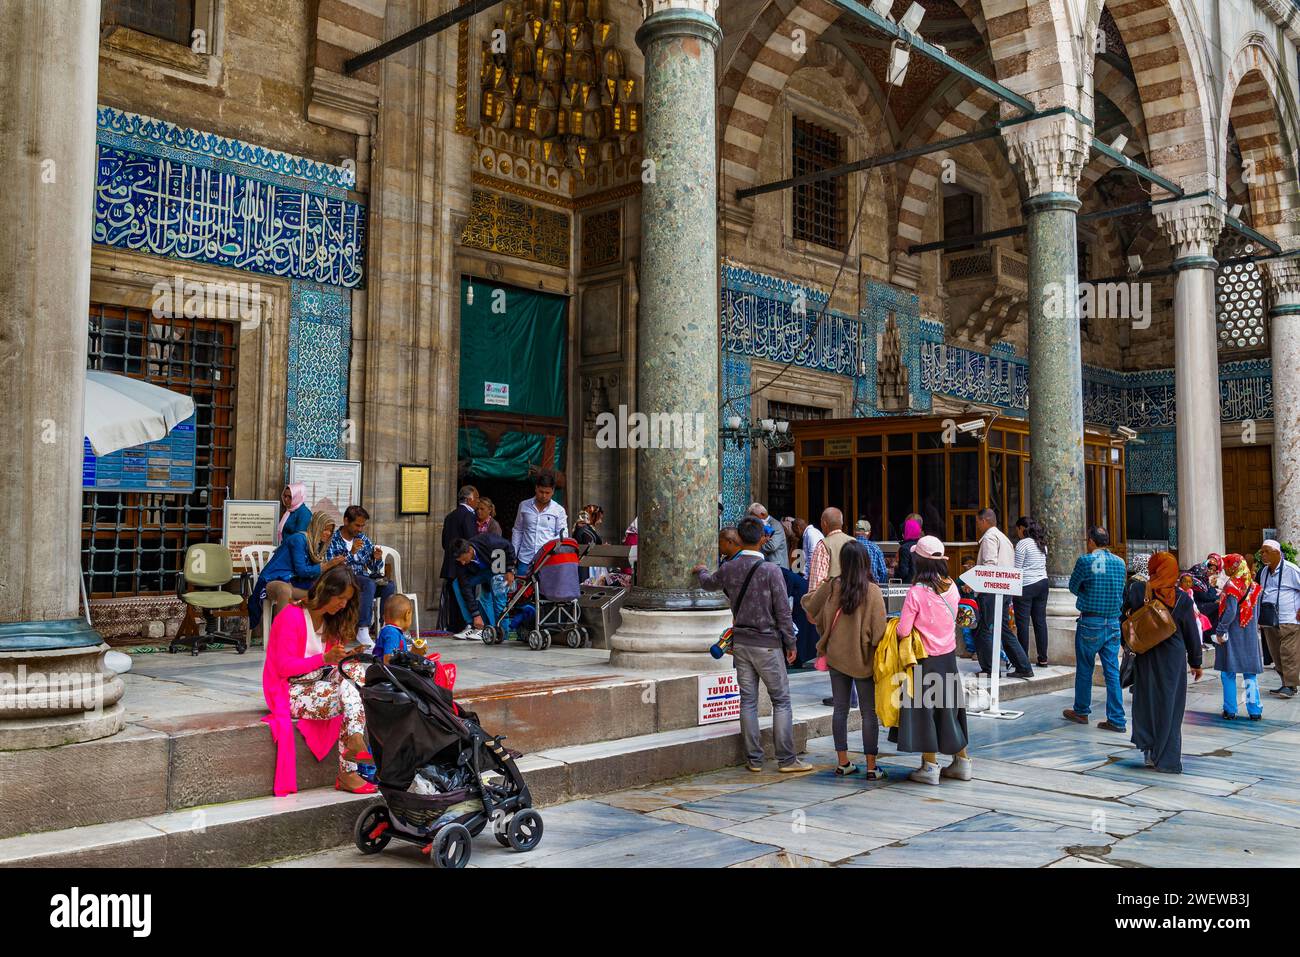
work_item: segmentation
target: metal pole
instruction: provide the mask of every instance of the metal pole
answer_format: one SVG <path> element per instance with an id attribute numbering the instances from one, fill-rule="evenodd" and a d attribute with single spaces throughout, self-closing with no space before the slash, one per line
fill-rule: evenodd
<path id="1" fill-rule="evenodd" d="M 500 4 L 504 0 L 471 0 L 464 4 L 400 35 L 370 50 L 348 59 L 344 64 L 344 73 L 350 75 L 371 64 L 379 61 L 444 30 L 474 16 L 478 13 Z"/>

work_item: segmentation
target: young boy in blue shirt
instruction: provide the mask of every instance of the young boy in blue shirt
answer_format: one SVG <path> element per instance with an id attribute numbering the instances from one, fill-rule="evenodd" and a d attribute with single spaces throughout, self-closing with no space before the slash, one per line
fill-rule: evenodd
<path id="1" fill-rule="evenodd" d="M 378 634 L 372 653 L 377 658 L 387 663 L 393 654 L 406 651 L 408 644 L 406 633 L 411 626 L 413 615 L 412 604 L 406 596 L 401 594 L 394 594 L 383 604 L 383 615 L 385 623 Z"/>

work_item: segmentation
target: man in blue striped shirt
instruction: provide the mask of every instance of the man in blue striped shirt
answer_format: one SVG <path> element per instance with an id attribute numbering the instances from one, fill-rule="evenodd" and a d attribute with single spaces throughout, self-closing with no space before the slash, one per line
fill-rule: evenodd
<path id="1" fill-rule="evenodd" d="M 1126 569 L 1123 560 L 1109 551 L 1110 537 L 1104 528 L 1094 525 L 1088 532 L 1087 554 L 1079 557 L 1070 578 L 1069 589 L 1076 597 L 1076 606 L 1081 614 L 1076 627 L 1076 671 L 1074 708 L 1063 711 L 1065 719 L 1087 725 L 1091 707 L 1095 660 L 1100 656 L 1106 688 L 1106 720 L 1099 723 L 1098 728 L 1121 733 L 1127 729 L 1119 675 L 1120 623 L 1126 580 Z"/>

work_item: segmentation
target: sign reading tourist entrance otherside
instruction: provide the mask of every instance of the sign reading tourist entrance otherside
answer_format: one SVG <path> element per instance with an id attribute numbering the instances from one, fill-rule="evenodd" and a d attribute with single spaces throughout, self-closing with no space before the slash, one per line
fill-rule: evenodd
<path id="1" fill-rule="evenodd" d="M 1022 573 L 1020 569 L 992 566 L 974 566 L 960 575 L 960 580 L 971 587 L 975 592 L 1016 596 L 1020 596 L 1023 590 Z"/>
<path id="2" fill-rule="evenodd" d="M 698 724 L 703 725 L 740 719 L 740 696 L 735 670 L 698 676 Z"/>

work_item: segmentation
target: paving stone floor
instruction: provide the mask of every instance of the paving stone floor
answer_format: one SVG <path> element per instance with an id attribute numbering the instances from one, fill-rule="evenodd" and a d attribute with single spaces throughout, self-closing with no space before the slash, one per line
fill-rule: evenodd
<path id="1" fill-rule="evenodd" d="M 1228 867 L 1297 866 L 1300 856 L 1300 698 L 1286 703 L 1266 695 L 1264 721 L 1222 720 L 1218 673 L 1208 672 L 1200 683 L 1191 685 L 1184 727 L 1184 774 L 1169 775 L 1147 770 L 1126 735 L 1065 723 L 1059 712 L 1071 704 L 1072 692 L 1045 693 L 1014 702 L 1025 716 L 1014 720 L 970 719 L 975 780 L 927 786 L 905 780 L 917 757 L 896 754 L 881 734 L 880 763 L 891 775 L 882 783 L 835 776 L 832 742 L 828 737 L 809 742 L 807 758 L 818 771 L 800 776 L 779 775 L 771 761 L 762 775 L 733 768 L 543 809 L 545 836 L 536 851 L 522 855 L 500 847 L 486 834 L 475 841 L 471 866 L 486 867 L 934 867 L 979 866 L 1053 867 L 1176 866 Z M 279 864 L 283 866 L 428 866 L 414 846 L 393 844 L 376 857 L 363 857 L 351 845 Z M 1094 720 L 1104 713 L 1102 688 L 1094 689 Z M 1272 672 L 1261 679 L 1262 689 L 1279 683 Z M 816 691 L 801 679 L 803 695 Z"/>

